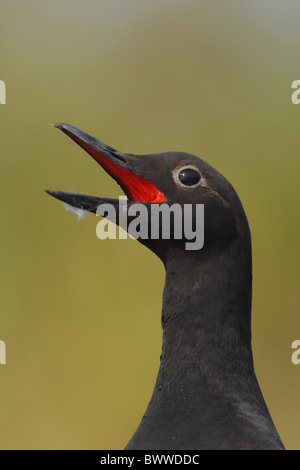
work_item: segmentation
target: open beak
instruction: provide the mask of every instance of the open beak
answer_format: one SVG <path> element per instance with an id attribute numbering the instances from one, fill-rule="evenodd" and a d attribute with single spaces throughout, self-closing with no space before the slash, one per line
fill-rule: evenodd
<path id="1" fill-rule="evenodd" d="M 126 154 L 118 151 L 79 129 L 71 125 L 63 123 L 59 123 L 54 126 L 61 130 L 72 139 L 96 160 L 105 170 L 121 187 L 129 200 L 134 201 L 156 203 L 165 201 L 165 196 L 159 189 L 132 166 L 127 163 Z M 76 208 L 83 209 L 90 212 L 96 213 L 98 206 L 106 202 L 110 202 L 114 205 L 119 201 L 115 200 L 82 194 L 51 190 L 46 190 L 47 193 L 64 202 Z"/>

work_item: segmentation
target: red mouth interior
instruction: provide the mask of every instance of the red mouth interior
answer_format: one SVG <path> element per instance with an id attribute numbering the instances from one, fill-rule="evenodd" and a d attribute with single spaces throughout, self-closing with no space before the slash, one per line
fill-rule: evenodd
<path id="1" fill-rule="evenodd" d="M 107 172 L 111 176 L 118 182 L 133 201 L 155 202 L 156 203 L 166 201 L 164 194 L 160 191 L 149 181 L 146 178 L 139 176 L 113 161 L 111 159 L 78 138 L 71 133 L 63 131 L 68 135 L 94 158 Z"/>

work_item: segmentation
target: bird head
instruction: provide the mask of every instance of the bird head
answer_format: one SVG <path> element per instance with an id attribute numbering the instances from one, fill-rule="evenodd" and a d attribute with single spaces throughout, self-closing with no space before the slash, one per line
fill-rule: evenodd
<path id="1" fill-rule="evenodd" d="M 229 182 L 216 170 L 202 159 L 184 152 L 170 152 L 147 155 L 135 155 L 118 151 L 72 125 L 60 123 L 54 126 L 61 130 L 87 152 L 121 187 L 127 197 L 126 206 L 120 206 L 119 200 L 62 191 L 46 190 L 49 194 L 74 207 L 109 217 L 109 215 L 99 212 L 99 207 L 108 204 L 117 212 L 115 222 L 130 232 L 130 223 L 140 216 L 139 223 L 144 223 L 147 228 L 145 237 L 140 232 L 136 238 L 154 252 L 164 261 L 170 245 L 187 250 L 187 234 L 183 227 L 176 232 L 176 224 L 190 223 L 189 234 L 196 236 L 198 228 L 203 230 L 203 239 L 197 249 L 209 250 L 229 245 L 244 231 L 247 220 L 238 196 Z M 162 219 L 165 213 L 170 229 L 165 237 L 162 228 Z M 197 216 L 204 215 L 204 228 L 198 225 Z M 126 210 L 126 225 L 121 225 L 122 213 Z M 165 210 L 156 211 L 163 206 Z M 153 213 L 159 216 L 153 219 Z"/>

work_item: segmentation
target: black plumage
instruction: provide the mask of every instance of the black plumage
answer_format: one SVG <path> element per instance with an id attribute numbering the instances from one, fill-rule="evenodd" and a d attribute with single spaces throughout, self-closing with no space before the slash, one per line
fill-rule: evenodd
<path id="1" fill-rule="evenodd" d="M 58 124 L 57 126 L 91 154 L 121 186 L 128 197 L 128 207 L 136 199 L 137 187 L 142 186 L 138 193 L 142 196 L 139 201 L 147 207 L 157 203 L 156 197 L 167 204 L 204 204 L 204 247 L 199 250 L 186 250 L 184 240 L 140 239 L 142 243 L 152 250 L 164 263 L 166 274 L 162 311 L 163 342 L 160 366 L 151 400 L 137 430 L 127 445 L 125 449 L 182 449 L 186 450 L 207 449 L 284 449 L 283 445 L 274 426 L 256 378 L 253 362 L 251 340 L 252 260 L 251 251 L 251 236 L 246 216 L 239 198 L 230 183 L 217 171 L 204 161 L 193 155 L 177 152 L 140 156 L 118 152 L 70 125 Z M 102 198 L 49 190 L 50 194 L 74 206 L 94 212 L 100 203 L 110 201 L 117 209 L 117 201 Z"/>

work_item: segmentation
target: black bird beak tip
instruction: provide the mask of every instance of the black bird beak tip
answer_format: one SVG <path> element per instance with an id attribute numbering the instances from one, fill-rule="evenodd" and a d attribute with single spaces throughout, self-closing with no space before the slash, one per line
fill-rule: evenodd
<path id="1" fill-rule="evenodd" d="M 56 128 L 63 130 L 66 129 L 66 130 L 71 129 L 69 130 L 73 129 L 71 128 L 76 129 L 75 127 L 69 124 L 65 123 L 55 123 L 53 126 Z"/>
<path id="2" fill-rule="evenodd" d="M 62 191 L 54 190 L 50 190 L 46 189 L 45 192 L 50 195 L 54 197 L 64 203 L 74 208 L 90 212 L 95 214 L 97 213 L 97 209 L 101 204 L 108 203 L 112 204 L 114 207 L 118 207 L 118 200 L 89 195 L 77 193 Z"/>
<path id="3" fill-rule="evenodd" d="M 63 123 L 58 123 L 54 124 L 54 127 L 60 129 L 62 129 L 63 128 L 65 124 Z"/>
<path id="4" fill-rule="evenodd" d="M 56 193 L 57 193 L 60 191 L 52 190 L 45 189 L 44 191 L 48 194 L 52 196 L 56 197 Z"/>

